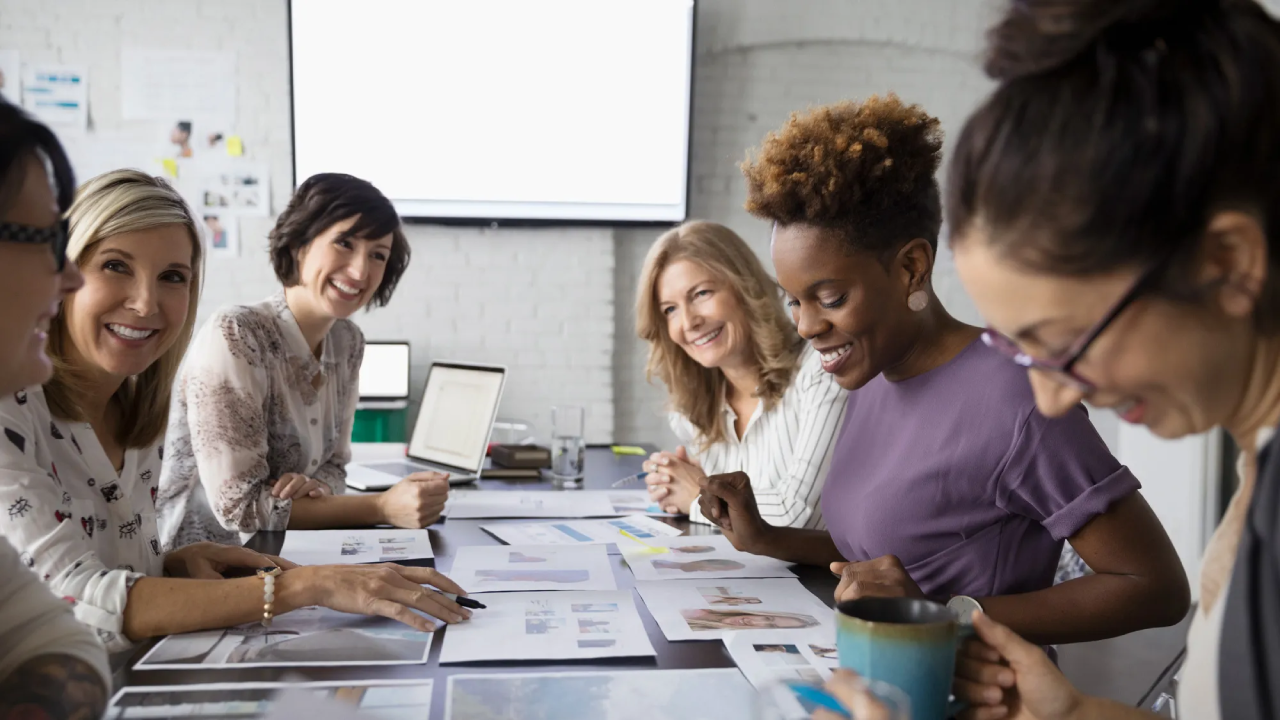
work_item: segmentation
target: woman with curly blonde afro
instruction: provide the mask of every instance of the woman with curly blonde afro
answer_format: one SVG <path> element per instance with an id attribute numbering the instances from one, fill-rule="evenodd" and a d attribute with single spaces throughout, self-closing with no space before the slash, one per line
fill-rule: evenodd
<path id="1" fill-rule="evenodd" d="M 966 618 L 977 607 L 1039 644 L 1095 640 L 1180 621 L 1189 606 L 1188 583 L 1176 553 L 1161 525 L 1139 493 L 1139 481 L 1111 455 L 1080 406 L 1054 420 L 1038 414 L 1026 374 L 983 343 L 981 330 L 949 315 L 931 284 L 941 222 L 940 192 L 935 176 L 941 160 L 942 133 L 937 119 L 891 95 L 797 112 L 744 163 L 750 213 L 773 223 L 772 260 L 800 335 L 821 355 L 823 366 L 850 394 L 821 500 L 827 531 L 776 527 L 760 521 L 748 476 L 738 473 L 709 477 L 700 501 L 703 514 L 717 522 L 739 549 L 806 564 L 829 564 L 842 576 L 837 601 L 875 595 L 925 597 L 953 604 Z M 1054 586 L 1054 576 L 1065 539 L 1096 572 Z"/>

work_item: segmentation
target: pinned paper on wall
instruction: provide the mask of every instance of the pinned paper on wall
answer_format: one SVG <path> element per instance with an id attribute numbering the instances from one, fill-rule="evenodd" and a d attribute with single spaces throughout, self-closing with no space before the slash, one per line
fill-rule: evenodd
<path id="1" fill-rule="evenodd" d="M 232 135 L 226 139 L 226 146 L 227 154 L 232 157 L 238 157 L 243 156 L 244 152 L 243 146 L 243 142 L 240 136 L 236 135 Z"/>
<path id="2" fill-rule="evenodd" d="M 162 161 L 162 166 L 164 170 L 166 177 L 174 179 L 178 178 L 179 175 L 177 162 L 171 158 L 164 158 Z"/>
<path id="3" fill-rule="evenodd" d="M 124 120 L 152 120 L 169 122 L 176 118 L 230 126 L 236 120 L 236 56 L 234 52 L 210 51 L 159 50 L 126 47 L 121 53 L 122 86 L 122 112 Z"/>
<path id="4" fill-rule="evenodd" d="M 207 245 L 211 257 L 237 258 L 240 253 L 239 230 L 239 221 L 236 216 L 204 213 L 202 218 L 207 239 Z"/>
<path id="5" fill-rule="evenodd" d="M 248 163 L 230 160 L 224 157 L 219 161 L 209 158 L 180 163 L 182 189 L 197 211 L 205 215 L 267 217 L 270 211 L 270 186 L 269 171 L 266 163 Z"/>
<path id="6" fill-rule="evenodd" d="M 2 95 L 12 103 L 16 104 L 20 103 L 21 74 L 20 55 L 18 50 L 8 49 L 0 49 L 0 95 Z"/>
<path id="7" fill-rule="evenodd" d="M 27 65 L 22 78 L 23 85 L 22 104 L 24 108 L 42 122 L 63 129 L 88 129 L 88 72 L 85 66 L 36 63 Z"/>

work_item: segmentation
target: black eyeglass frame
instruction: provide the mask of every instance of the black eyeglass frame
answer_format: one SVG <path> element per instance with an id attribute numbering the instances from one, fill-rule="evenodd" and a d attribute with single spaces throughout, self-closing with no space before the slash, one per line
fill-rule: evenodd
<path id="1" fill-rule="evenodd" d="M 69 236 L 69 221 L 63 217 L 54 227 L 38 228 L 13 222 L 0 222 L 0 242 L 9 242 L 25 244 L 48 244 L 53 252 L 58 272 L 63 272 L 67 261 L 66 253 Z"/>
<path id="2" fill-rule="evenodd" d="M 1129 289 L 1091 329 L 1074 342 L 1070 349 L 1057 358 L 1047 359 L 1038 359 L 1022 351 L 1015 341 L 989 326 L 981 333 L 983 342 L 1021 367 L 1043 371 L 1059 378 L 1074 388 L 1086 394 L 1093 392 L 1096 388 L 1094 384 L 1077 373 L 1075 368 L 1093 343 L 1112 323 L 1116 318 L 1136 300 L 1155 287 L 1168 263 L 1160 260 L 1142 272 Z"/>

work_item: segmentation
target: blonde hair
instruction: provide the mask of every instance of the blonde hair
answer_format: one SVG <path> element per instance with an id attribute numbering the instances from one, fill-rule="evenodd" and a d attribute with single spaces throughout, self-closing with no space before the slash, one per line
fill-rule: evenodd
<path id="1" fill-rule="evenodd" d="M 728 439 L 719 406 L 726 382 L 722 370 L 702 367 L 670 338 L 666 317 L 660 312 L 657 288 L 662 271 L 677 261 L 686 260 L 696 263 L 726 283 L 743 306 L 747 320 L 752 362 L 758 370 L 759 381 L 756 393 L 768 411 L 781 399 L 793 378 L 804 343 L 784 308 L 778 287 L 745 241 L 731 229 L 713 222 L 691 220 L 659 236 L 646 257 L 637 290 L 636 303 L 637 335 L 650 344 L 645 378 L 659 377 L 668 388 L 670 409 L 686 417 L 697 430 L 700 450 Z"/>
<path id="2" fill-rule="evenodd" d="M 164 180 L 133 170 L 117 170 L 97 176 L 81 186 L 68 213 L 69 226 L 68 259 L 79 264 L 93 246 L 110 236 L 168 225 L 181 225 L 187 230 L 192 246 L 192 276 L 190 280 L 190 300 L 186 318 L 174 344 L 146 370 L 124 382 L 115 395 L 123 410 L 115 439 L 125 448 L 146 447 L 162 437 L 167 425 L 171 391 L 182 359 L 193 334 L 202 278 L 202 249 L 195 219 L 181 195 Z M 51 412 L 61 418 L 74 421 L 88 421 L 76 399 L 85 396 L 86 373 L 68 361 L 69 339 L 65 310 L 60 310 L 50 327 L 48 353 L 54 365 L 54 377 L 43 387 Z"/>
<path id="3" fill-rule="evenodd" d="M 697 631 L 732 630 L 741 629 L 740 626 L 728 623 L 727 619 L 750 616 L 774 619 L 775 628 L 778 619 L 790 619 L 798 621 L 803 628 L 814 627 L 820 623 L 814 618 L 803 614 L 779 611 L 733 610 L 706 609 L 706 610 L 683 611 L 682 615 L 690 630 Z M 693 618 L 683 613 L 698 613 Z"/>

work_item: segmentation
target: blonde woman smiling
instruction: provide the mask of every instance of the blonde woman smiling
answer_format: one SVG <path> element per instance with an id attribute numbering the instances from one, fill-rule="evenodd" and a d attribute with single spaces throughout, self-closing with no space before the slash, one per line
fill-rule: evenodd
<path id="1" fill-rule="evenodd" d="M 819 501 L 834 438 L 843 414 L 846 394 L 821 365 L 821 358 L 804 344 L 783 307 L 777 286 L 747 244 L 729 228 L 711 222 L 693 221 L 669 231 L 656 241 L 645 260 L 636 300 L 638 335 L 649 343 L 648 377 L 658 376 L 669 389 L 672 429 L 684 444 L 672 452 L 657 452 L 644 464 L 651 495 L 666 511 L 689 514 L 692 520 L 705 522 L 696 502 L 707 475 L 742 470 L 750 475 L 763 518 L 773 525 L 815 529 L 823 527 Z"/>
<path id="2" fill-rule="evenodd" d="M 82 290 L 66 299 L 50 326 L 48 353 L 54 364 L 53 379 L 0 400 L 0 503 L 10 509 L 0 530 L 54 593 L 73 602 L 76 618 L 95 630 L 110 652 L 121 653 L 148 637 L 235 625 L 262 619 L 267 583 L 258 577 L 221 579 L 225 569 L 276 566 L 285 571 L 274 579 L 274 614 L 318 603 L 340 611 L 386 615 L 424 630 L 434 625 L 409 607 L 452 621 L 462 619 L 468 611 L 418 584 L 427 582 L 454 593 L 457 587 L 430 569 L 389 566 L 313 566 L 304 568 L 239 547 L 200 542 L 165 554 L 159 544 L 155 506 L 170 389 L 192 331 L 200 285 L 202 255 L 194 220 L 180 196 L 163 181 L 134 171 L 113 171 L 88 182 L 70 209 L 67 254 L 85 276 Z"/>

